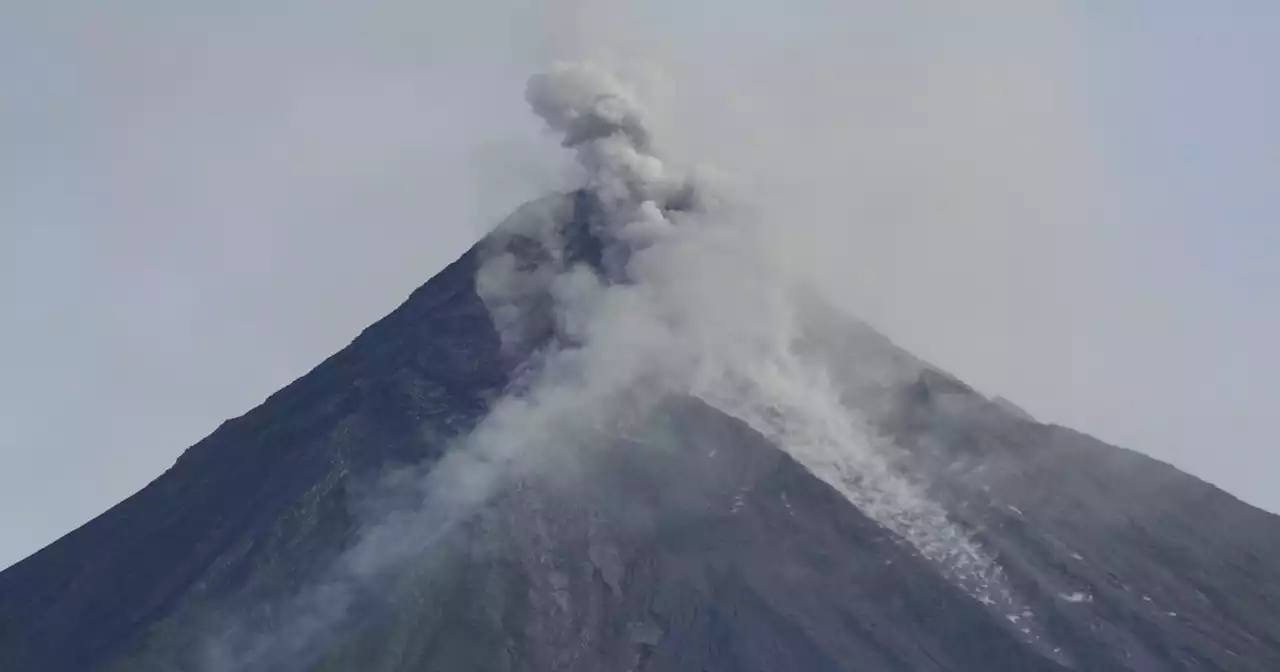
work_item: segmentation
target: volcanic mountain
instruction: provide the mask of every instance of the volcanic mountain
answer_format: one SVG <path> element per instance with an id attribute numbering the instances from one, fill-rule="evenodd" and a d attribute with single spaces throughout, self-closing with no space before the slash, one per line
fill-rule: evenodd
<path id="1" fill-rule="evenodd" d="M 990 399 L 943 371 L 917 359 L 814 293 L 750 277 L 733 229 L 706 223 L 722 212 L 696 180 L 670 178 L 650 152 L 648 132 L 628 95 L 595 69 L 566 66 L 530 83 L 529 103 L 579 156 L 589 175 L 582 189 L 531 202 L 346 347 L 251 411 L 226 422 L 144 490 L 0 575 L 0 670 L 54 672 L 193 671 L 646 670 L 650 671 L 853 670 L 1276 670 L 1280 660 L 1280 519 L 1156 460 L 1035 419 L 1003 399 Z"/>

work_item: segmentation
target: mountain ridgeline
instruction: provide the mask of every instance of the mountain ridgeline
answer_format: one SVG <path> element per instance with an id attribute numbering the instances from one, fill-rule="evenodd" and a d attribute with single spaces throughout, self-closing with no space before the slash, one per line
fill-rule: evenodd
<path id="1" fill-rule="evenodd" d="M 1280 661 L 1280 520 L 1159 461 L 1035 419 L 1006 400 L 986 397 L 807 291 L 778 287 L 716 261 L 720 231 L 692 220 L 713 206 L 700 185 L 671 177 L 649 153 L 650 137 L 632 100 L 593 70 L 566 69 L 532 81 L 526 98 L 592 175 L 583 189 L 531 202 L 343 349 L 248 413 L 226 422 L 145 489 L 0 575 L 0 672 L 421 672 L 438 670 L 715 672 L 820 671 L 1274 671 Z"/>
<path id="2" fill-rule="evenodd" d="M 505 484 L 418 555 L 348 592 L 337 606 L 301 603 L 360 540 L 367 509 L 418 511 L 421 497 L 395 484 L 420 481 L 509 388 L 532 350 L 506 350 L 474 285 L 487 240 L 414 292 L 405 303 L 319 367 L 187 451 L 170 470 L 138 494 L 0 575 L 0 669 L 54 672 L 237 669 L 400 671 L 421 670 L 1272 670 L 1280 659 L 1280 520 L 1161 463 L 1060 427 L 1039 424 L 911 357 L 865 326 L 814 303 L 805 346 L 830 358 L 834 375 L 851 389 L 886 377 L 864 370 L 868 362 L 902 375 L 866 400 L 877 427 L 909 456 L 906 472 L 996 559 L 1028 613 L 999 614 L 947 579 L 946 573 L 749 425 L 692 396 L 663 399 L 629 422 L 629 431 L 575 455 L 573 479 L 528 475 Z M 600 247 L 589 240 L 590 198 L 571 197 L 574 254 L 598 264 Z M 542 251 L 525 238 L 504 241 L 533 264 Z M 292 619 L 331 621 L 313 632 L 296 631 Z M 1020 630 L 1020 618 L 1036 622 L 1036 642 Z M 234 653 L 217 654 L 220 640 L 234 642 Z"/>

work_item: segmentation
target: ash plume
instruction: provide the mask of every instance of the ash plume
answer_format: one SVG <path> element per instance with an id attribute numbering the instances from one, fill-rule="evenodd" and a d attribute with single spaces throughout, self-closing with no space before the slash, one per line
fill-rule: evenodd
<path id="1" fill-rule="evenodd" d="M 395 473 L 387 486 L 408 492 L 413 505 L 371 514 L 358 540 L 320 584 L 277 610 L 276 627 L 265 634 L 248 634 L 249 628 L 234 625 L 205 644 L 201 669 L 208 672 L 303 668 L 322 642 L 348 626 L 363 596 L 383 592 L 471 514 L 513 480 L 530 473 L 570 472 L 577 453 L 603 443 L 665 398 L 691 396 L 745 422 L 930 561 L 956 585 L 992 609 L 1024 619 L 1026 637 L 1039 638 L 1029 614 L 1003 580 L 999 565 L 924 492 L 890 467 L 897 449 L 869 429 L 869 423 L 825 380 L 823 365 L 796 348 L 804 328 L 794 300 L 797 281 L 775 262 L 760 231 L 771 224 L 715 188 L 708 171 L 676 171 L 663 161 L 636 93 L 611 72 L 591 64 L 560 63 L 529 80 L 524 99 L 575 156 L 584 178 L 577 193 L 549 195 L 518 210 L 485 241 L 475 286 L 509 355 L 519 363 L 517 380 L 483 420 L 434 467 Z"/>
<path id="2" fill-rule="evenodd" d="M 1001 567 L 961 528 L 950 521 L 945 508 L 891 468 L 901 451 L 870 429 L 870 423 L 844 401 L 826 378 L 822 363 L 803 356 L 795 346 L 803 327 L 792 298 L 799 280 L 786 274 L 756 234 L 770 223 L 755 221 L 748 209 L 732 209 L 663 165 L 634 94 L 618 78 L 590 64 L 562 64 L 530 80 L 526 99 L 551 129 L 563 134 L 563 145 L 574 150 L 588 177 L 583 188 L 602 211 L 590 232 L 604 244 L 603 276 L 584 263 L 566 264 L 562 255 L 540 272 L 552 272 L 538 283 L 547 288 L 560 337 L 575 344 L 555 365 L 573 362 L 575 379 L 591 388 L 606 379 L 613 395 L 640 384 L 658 395 L 693 395 L 753 427 L 843 494 L 854 505 L 907 542 L 976 600 L 1022 622 L 1025 636 L 1039 638 L 1029 613 L 1005 582 Z M 530 225 L 541 234 L 561 233 L 542 243 L 557 252 L 566 249 L 563 227 Z M 498 317 L 511 309 L 497 292 L 485 297 Z M 501 254 L 489 263 L 510 269 L 515 262 Z M 618 410 L 596 403 L 592 410 L 604 418 Z M 564 378 L 545 378 L 545 389 L 564 384 Z"/>

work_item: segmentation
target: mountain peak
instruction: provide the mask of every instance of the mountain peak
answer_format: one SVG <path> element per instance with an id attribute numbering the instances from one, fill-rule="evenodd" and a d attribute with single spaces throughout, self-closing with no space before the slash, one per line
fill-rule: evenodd
<path id="1" fill-rule="evenodd" d="M 223 424 L 141 492 L 0 575 L 0 669 L 51 672 L 432 670 L 992 670 L 1271 670 L 1280 656 L 1280 571 L 1265 560 L 1280 552 L 1280 522 L 1154 460 L 1033 419 L 913 356 L 773 267 L 764 246 L 704 188 L 662 163 L 643 108 L 621 81 L 593 66 L 560 65 L 531 81 L 525 98 L 585 169 L 582 188 L 532 201 L 343 349 L 245 415 Z"/>

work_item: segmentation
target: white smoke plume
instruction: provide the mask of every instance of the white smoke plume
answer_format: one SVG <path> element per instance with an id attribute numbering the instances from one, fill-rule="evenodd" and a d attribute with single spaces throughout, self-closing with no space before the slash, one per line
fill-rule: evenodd
<path id="1" fill-rule="evenodd" d="M 793 298 L 796 281 L 766 251 L 765 226 L 741 195 L 730 196 L 704 171 L 676 171 L 662 158 L 636 93 L 614 74 L 596 65 L 559 63 L 528 81 L 526 102 L 575 154 L 583 173 L 583 189 L 598 210 L 587 234 L 600 245 L 599 267 L 574 257 L 575 234 L 564 229 L 576 206 L 570 197 L 554 195 L 520 209 L 495 232 L 475 285 L 506 345 L 532 362 L 514 393 L 501 400 L 477 428 L 429 471 L 398 473 L 399 486 L 416 491 L 418 504 L 371 522 L 325 583 L 282 609 L 281 630 L 247 638 L 237 631 L 209 643 L 203 667 L 209 672 L 276 669 L 304 658 L 321 641 L 342 627 L 358 595 L 403 572 L 511 478 L 526 470 L 565 465 L 561 447 L 615 434 L 620 424 L 667 396 L 692 395 L 747 423 L 845 496 L 856 507 L 902 539 L 970 595 L 1006 615 L 1028 616 L 991 557 L 914 484 L 891 469 L 895 448 L 877 435 L 827 380 L 821 365 L 797 349 L 802 329 Z M 536 264 L 527 263 L 528 248 L 508 245 L 515 238 L 536 246 Z"/>
<path id="2" fill-rule="evenodd" d="M 618 79 L 590 65 L 560 65 L 530 81 L 528 101 L 552 128 L 564 134 L 564 145 L 574 148 L 590 177 L 586 189 L 599 198 L 605 208 L 605 224 L 599 231 L 616 258 L 626 259 L 621 275 L 631 284 L 612 284 L 579 265 L 551 280 L 557 314 L 572 316 L 573 335 L 583 340 L 583 380 L 591 381 L 608 372 L 612 387 L 631 384 L 630 375 L 665 373 L 659 382 L 669 394 L 692 394 L 747 422 L 845 495 L 858 508 L 906 540 L 975 597 L 988 604 L 1020 609 L 1001 578 L 1000 568 L 962 530 L 948 521 L 946 511 L 890 468 L 892 446 L 872 432 L 826 380 L 818 362 L 805 362 L 795 347 L 800 334 L 790 298 L 792 282 L 752 240 L 758 226 L 743 209 L 707 208 L 669 213 L 664 205 L 683 192 L 705 201 L 704 193 L 668 172 L 653 152 L 651 135 L 643 123 L 643 110 Z M 644 364 L 618 374 L 618 361 Z"/>

